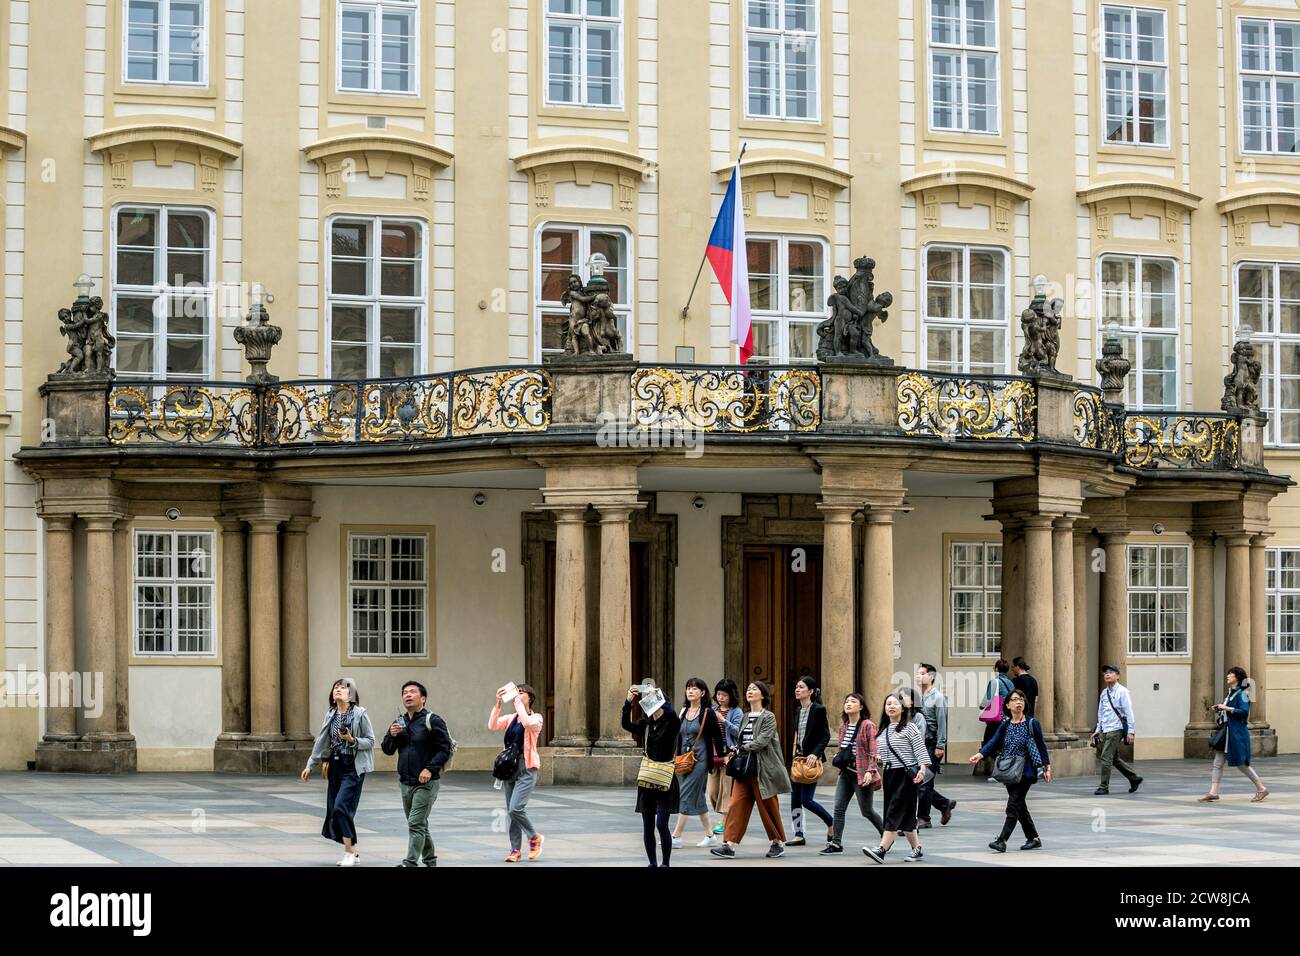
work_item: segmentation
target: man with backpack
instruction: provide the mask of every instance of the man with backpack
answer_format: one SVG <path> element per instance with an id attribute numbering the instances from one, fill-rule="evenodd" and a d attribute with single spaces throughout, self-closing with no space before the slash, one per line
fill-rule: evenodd
<path id="1" fill-rule="evenodd" d="M 417 867 L 421 861 L 427 866 L 436 866 L 437 860 L 434 842 L 428 828 L 428 819 L 439 790 L 441 774 L 454 753 L 454 743 L 442 718 L 425 710 L 427 690 L 420 682 L 411 680 L 403 684 L 401 692 L 405 713 L 393 721 L 381 743 L 381 749 L 386 754 L 398 753 L 398 772 L 403 804 L 408 826 L 408 851 L 400 866 Z"/>

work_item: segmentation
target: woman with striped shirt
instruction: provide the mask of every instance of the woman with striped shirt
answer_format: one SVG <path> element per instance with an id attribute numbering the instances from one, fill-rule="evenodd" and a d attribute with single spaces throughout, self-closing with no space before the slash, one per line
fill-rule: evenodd
<path id="1" fill-rule="evenodd" d="M 881 786 L 881 775 L 877 765 L 878 756 L 875 725 L 865 714 L 866 701 L 862 694 L 854 692 L 845 697 L 841 723 L 837 732 L 838 748 L 831 765 L 839 770 L 835 794 L 832 833 L 821 855 L 843 853 L 842 842 L 847 807 L 851 799 L 856 796 L 861 814 L 883 835 L 883 821 L 873 808 L 873 792 Z"/>
<path id="2" fill-rule="evenodd" d="M 1008 798 L 1004 822 L 1000 835 L 988 845 L 997 852 L 1005 852 L 1007 840 L 1019 822 L 1026 839 L 1020 850 L 1033 850 L 1041 847 L 1041 841 L 1026 804 L 1029 789 L 1040 777 L 1047 782 L 1051 781 L 1050 758 L 1039 721 L 1026 716 L 1027 696 L 1022 689 L 1014 689 L 1007 698 L 1007 709 L 1010 717 L 999 724 L 993 736 L 968 762 L 975 764 L 982 758 L 994 755 L 1025 758 L 1022 778 L 1017 783 L 1006 783 Z"/>
<path id="3" fill-rule="evenodd" d="M 883 863 L 885 855 L 892 846 L 898 832 L 902 832 L 912 849 L 904 862 L 915 862 L 923 859 L 923 851 L 916 833 L 918 789 L 930 764 L 929 754 L 924 745 L 924 735 L 913 720 L 911 709 L 905 705 L 900 694 L 896 692 L 887 696 L 876 737 L 879 763 L 884 775 L 885 812 L 880 844 L 874 848 L 863 846 L 863 853 L 878 863 Z"/>

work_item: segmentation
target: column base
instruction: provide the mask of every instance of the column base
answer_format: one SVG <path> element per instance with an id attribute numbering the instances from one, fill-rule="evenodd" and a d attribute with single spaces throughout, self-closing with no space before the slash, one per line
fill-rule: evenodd
<path id="1" fill-rule="evenodd" d="M 42 772 L 70 772 L 108 774 L 134 773 L 137 769 L 137 752 L 135 738 L 129 734 L 107 734 L 76 737 L 61 735 L 46 738 L 37 744 L 35 752 L 36 770 Z"/>
<path id="2" fill-rule="evenodd" d="M 1208 722 L 1196 722 L 1186 725 L 1184 737 L 1184 757 L 1192 759 L 1209 759 L 1212 755 L 1209 745 L 1210 738 L 1216 728 L 1215 724 Z M 1248 724 L 1251 746 L 1251 757 L 1275 757 L 1278 753 L 1278 744 L 1276 732 L 1272 727 L 1266 724 Z"/>
<path id="3" fill-rule="evenodd" d="M 572 749 L 587 749 L 592 746 L 592 742 L 591 738 L 582 736 L 574 736 L 570 737 L 557 737 L 552 739 L 550 746 L 553 748 L 569 750 Z"/>
<path id="4" fill-rule="evenodd" d="M 602 738 L 595 741 L 592 744 L 593 749 L 598 749 L 604 751 L 629 750 L 640 753 L 641 748 L 637 746 L 636 742 L 625 734 L 619 738 L 606 739 Z"/>
<path id="5" fill-rule="evenodd" d="M 1257 727 L 1252 725 L 1249 729 L 1251 740 L 1251 749 L 1252 757 L 1276 757 L 1278 753 L 1278 743 L 1276 731 L 1269 724 L 1265 723 Z"/>
<path id="6" fill-rule="evenodd" d="M 302 741 L 279 736 L 224 734 L 218 737 L 213 747 L 213 768 L 215 772 L 260 775 L 297 774 L 305 766 L 313 748 L 312 740 Z"/>
<path id="7" fill-rule="evenodd" d="M 1050 734 L 1045 734 L 1045 740 L 1048 746 L 1053 777 L 1070 777 L 1089 776 L 1095 772 L 1095 753 L 1089 745 L 1088 740 L 1068 731 L 1056 731 Z"/>
<path id="8" fill-rule="evenodd" d="M 540 749 L 543 784 L 591 786 L 622 786 L 635 785 L 642 757 L 641 750 L 633 748 L 564 747 L 553 746 Z"/>

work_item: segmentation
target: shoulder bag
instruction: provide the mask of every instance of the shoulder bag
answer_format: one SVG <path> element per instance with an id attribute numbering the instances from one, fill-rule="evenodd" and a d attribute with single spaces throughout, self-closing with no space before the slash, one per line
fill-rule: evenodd
<path id="1" fill-rule="evenodd" d="M 1025 751 L 1013 756 L 1006 749 L 1006 742 L 1004 735 L 1002 748 L 997 755 L 994 762 L 991 775 L 994 780 L 1009 786 L 1020 783 L 1024 778 L 1026 760 L 1028 745 Z M 1033 733 L 1032 723 L 1028 728 L 1029 734 Z M 1009 731 L 1010 724 L 1004 733 Z"/>
<path id="2" fill-rule="evenodd" d="M 492 770 L 493 778 L 503 781 L 512 781 L 518 775 L 523 758 L 523 749 L 522 742 L 518 740 L 512 740 L 495 758 Z"/>
<path id="3" fill-rule="evenodd" d="M 738 738 L 740 742 L 738 749 L 732 756 L 726 767 L 726 774 L 735 779 L 747 779 L 757 775 L 757 753 L 746 749 L 743 745 L 743 726 Z M 746 720 L 757 720 L 751 716 Z"/>
<path id="4" fill-rule="evenodd" d="M 701 707 L 699 718 L 700 726 L 696 738 L 687 752 L 676 755 L 673 761 L 676 773 L 686 775 L 690 774 L 695 768 L 697 761 L 695 750 L 703 734 L 705 726 L 705 721 L 709 712 L 707 708 Z M 684 707 L 681 715 L 683 719 L 687 711 Z"/>
<path id="5" fill-rule="evenodd" d="M 892 746 L 891 737 L 891 729 L 888 725 L 885 732 L 886 738 L 886 745 L 895 758 L 904 764 L 904 769 L 910 779 L 914 779 L 921 770 L 920 764 L 904 763 Z M 933 772 L 926 766 L 926 773 L 920 785 L 923 785 L 933 779 Z"/>
<path id="6" fill-rule="evenodd" d="M 792 760 L 790 768 L 790 775 L 793 783 L 812 785 L 818 783 L 824 772 L 824 762 L 822 758 L 816 758 L 814 766 L 809 767 L 805 757 L 801 756 L 797 745 L 792 745 Z"/>
<path id="7" fill-rule="evenodd" d="M 1226 752 L 1227 743 L 1228 719 L 1226 712 L 1219 710 L 1216 714 L 1216 727 L 1209 737 L 1209 749 L 1213 752 Z M 1225 706 L 1231 695 L 1224 700 Z"/>
<path id="8" fill-rule="evenodd" d="M 999 675 L 993 682 L 997 684 L 997 690 L 990 694 L 990 703 L 979 713 L 979 720 L 985 723 L 996 724 L 1001 722 L 1003 714 L 1004 698 L 1002 692 L 1002 683 Z"/>
<path id="9" fill-rule="evenodd" d="M 656 761 L 648 756 L 648 745 L 651 727 L 647 721 L 644 732 L 644 745 L 645 749 L 638 773 L 637 782 L 639 787 L 657 791 L 665 791 L 669 790 L 673 782 L 675 774 L 675 761 Z"/>
<path id="10" fill-rule="evenodd" d="M 862 731 L 859 725 L 855 730 L 854 737 L 848 747 L 841 746 L 833 756 L 831 762 L 833 767 L 842 770 L 852 768 L 856 769 L 856 751 L 858 743 L 858 734 Z"/>
<path id="11" fill-rule="evenodd" d="M 1122 737 L 1127 738 L 1128 732 L 1128 723 L 1125 717 L 1116 707 L 1113 700 L 1110 689 L 1106 687 L 1105 694 L 1108 702 L 1112 710 L 1120 720 L 1121 726 Z"/>

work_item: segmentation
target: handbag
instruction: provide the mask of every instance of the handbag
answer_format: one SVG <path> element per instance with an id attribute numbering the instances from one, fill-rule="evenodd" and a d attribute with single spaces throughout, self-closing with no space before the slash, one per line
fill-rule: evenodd
<path id="1" fill-rule="evenodd" d="M 690 749 L 686 752 L 675 756 L 673 761 L 676 773 L 688 775 L 693 771 L 697 763 L 695 751 L 702 736 L 705 724 L 706 709 L 701 704 L 700 725 L 696 738 Z M 682 714 L 683 717 L 686 711 L 684 707 Z"/>
<path id="2" fill-rule="evenodd" d="M 1002 719 L 1004 699 L 1001 692 L 1002 686 L 1001 677 L 996 678 L 999 690 L 991 695 L 990 703 L 979 713 L 979 721 L 986 723 L 1000 723 Z"/>
<path id="3" fill-rule="evenodd" d="M 1025 754 L 1021 753 L 1013 757 L 1003 750 L 998 755 L 993 765 L 992 776 L 996 781 L 1008 785 L 1014 785 L 1019 783 L 1024 779 L 1025 763 Z"/>
<path id="4" fill-rule="evenodd" d="M 807 785 L 815 784 L 822 777 L 824 770 L 824 760 L 817 758 L 813 767 L 809 767 L 805 758 L 799 756 L 796 752 L 792 759 L 790 770 L 792 782 Z"/>
<path id="5" fill-rule="evenodd" d="M 675 766 L 674 761 L 656 761 L 648 756 L 648 742 L 651 728 L 647 726 L 644 733 L 645 751 L 638 772 L 637 781 L 638 787 L 662 792 L 670 789 L 675 777 Z"/>
<path id="6" fill-rule="evenodd" d="M 523 755 L 522 748 L 516 743 L 512 743 L 498 754 L 494 761 L 492 772 L 493 777 L 498 780 L 507 781 L 513 780 L 517 776 Z"/>
<path id="7" fill-rule="evenodd" d="M 734 779 L 746 779 L 757 775 L 757 753 L 746 749 L 742 745 L 732 756 L 726 767 L 726 773 Z"/>

